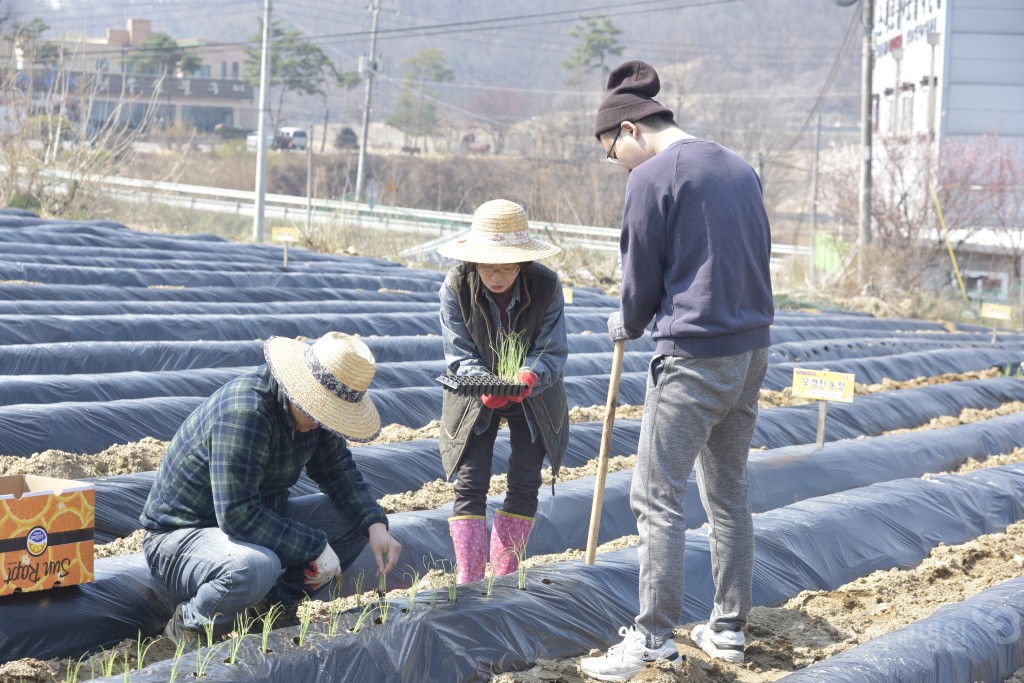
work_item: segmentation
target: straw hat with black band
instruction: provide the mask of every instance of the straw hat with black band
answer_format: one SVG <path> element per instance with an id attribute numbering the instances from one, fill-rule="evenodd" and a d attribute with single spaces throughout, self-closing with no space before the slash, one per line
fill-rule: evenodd
<path id="1" fill-rule="evenodd" d="M 519 204 L 503 199 L 497 199 L 486 202 L 478 207 L 474 214 L 470 231 L 461 237 L 440 246 L 436 251 L 443 256 L 462 261 L 484 264 L 509 264 L 527 262 L 555 255 L 562 250 L 558 247 L 531 237 L 525 211 Z"/>
<path id="2" fill-rule="evenodd" d="M 370 441 L 380 433 L 380 417 L 367 391 L 375 374 L 376 364 L 372 353 L 365 343 L 355 337 L 337 332 L 329 332 L 312 344 L 285 337 L 272 337 L 264 343 L 264 354 L 273 375 L 291 402 L 303 413 L 323 428 L 354 441 Z"/>

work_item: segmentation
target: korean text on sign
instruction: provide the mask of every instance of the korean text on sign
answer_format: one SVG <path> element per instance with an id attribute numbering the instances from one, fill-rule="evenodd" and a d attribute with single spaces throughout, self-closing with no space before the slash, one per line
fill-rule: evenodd
<path id="1" fill-rule="evenodd" d="M 793 376 L 792 392 L 794 396 L 820 400 L 852 402 L 854 397 L 855 378 L 853 374 L 801 369 L 794 369 Z"/>

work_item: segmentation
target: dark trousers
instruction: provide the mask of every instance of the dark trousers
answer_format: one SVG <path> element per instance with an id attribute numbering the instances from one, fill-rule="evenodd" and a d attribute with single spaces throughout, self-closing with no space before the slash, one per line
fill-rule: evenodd
<path id="1" fill-rule="evenodd" d="M 506 407 L 490 412 L 490 421 L 486 430 L 479 434 L 474 432 L 469 439 L 464 456 L 458 468 L 454 485 L 455 497 L 453 516 L 474 515 L 486 515 L 486 501 L 491 476 L 493 449 L 502 417 L 507 420 L 510 436 L 511 452 L 508 469 L 508 489 L 502 509 L 510 514 L 533 517 L 538 507 L 538 492 L 542 482 L 541 471 L 545 455 L 545 450 L 539 436 L 536 442 L 531 441 L 530 430 L 522 404 L 513 403 Z"/>

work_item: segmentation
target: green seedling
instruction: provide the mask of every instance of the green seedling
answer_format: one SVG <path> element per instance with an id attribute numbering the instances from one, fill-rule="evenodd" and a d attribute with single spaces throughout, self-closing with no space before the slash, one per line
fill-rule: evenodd
<path id="1" fill-rule="evenodd" d="M 511 381 L 518 381 L 518 372 L 524 365 L 529 346 L 524 334 L 517 331 L 499 334 L 497 339 L 498 349 L 491 348 L 497 357 L 496 373 L 499 378 Z"/>
<path id="2" fill-rule="evenodd" d="M 444 574 L 444 579 L 446 584 L 448 595 L 448 601 L 453 602 L 457 601 L 457 589 L 458 585 L 457 576 L 457 563 L 451 563 L 451 571 Z"/>
<path id="3" fill-rule="evenodd" d="M 77 683 L 83 666 L 83 661 L 86 655 L 82 655 L 74 664 L 71 659 L 67 659 L 67 667 L 65 675 L 65 683 Z"/>
<path id="4" fill-rule="evenodd" d="M 384 596 L 387 592 L 387 578 L 386 573 L 382 572 L 378 578 L 378 596 Z M 382 557 L 385 567 L 388 565 L 390 552 L 390 545 L 383 553 L 383 557 Z"/>
<path id="5" fill-rule="evenodd" d="M 365 621 L 369 615 L 374 609 L 375 605 L 372 603 L 368 603 L 363 609 L 356 623 L 352 629 L 352 633 L 359 633 L 362 628 Z"/>
<path id="6" fill-rule="evenodd" d="M 380 624 L 386 623 L 391 606 L 390 602 L 383 596 L 381 596 L 378 601 L 378 609 L 380 616 Z"/>
<path id="7" fill-rule="evenodd" d="M 312 611 L 307 607 L 310 600 L 308 596 L 304 596 L 303 603 L 298 609 L 299 617 L 299 632 L 296 641 L 299 646 L 302 646 L 305 642 L 310 626 L 312 619 Z"/>
<path id="8" fill-rule="evenodd" d="M 511 547 L 505 550 L 505 556 L 515 556 L 517 559 L 517 567 L 516 571 L 518 588 L 525 591 L 527 587 L 527 569 L 525 565 L 525 543 L 522 548 L 518 547 L 513 543 Z"/>
<path id="9" fill-rule="evenodd" d="M 342 587 L 342 582 L 339 576 L 332 584 L 330 590 L 330 601 L 328 605 L 329 614 L 328 619 L 327 632 L 328 636 L 333 637 L 337 635 L 339 627 L 340 616 L 343 608 L 343 604 L 340 598 Z"/>
<path id="10" fill-rule="evenodd" d="M 129 683 L 131 679 L 131 667 L 129 663 L 127 651 L 123 653 L 124 668 L 123 669 L 123 679 L 124 683 Z"/>
<path id="11" fill-rule="evenodd" d="M 138 632 L 136 648 L 137 652 L 137 659 L 136 666 L 140 671 L 143 667 L 145 658 L 149 650 L 155 642 L 155 639 L 148 638 L 143 640 L 141 629 Z"/>
<path id="12" fill-rule="evenodd" d="M 365 580 L 365 574 L 362 570 L 357 577 L 353 581 L 357 608 L 363 608 L 362 602 L 363 584 Z"/>
<path id="13" fill-rule="evenodd" d="M 1007 363 L 1003 368 L 1001 374 L 1004 377 L 1015 377 L 1020 378 L 1024 373 L 1024 363 L 1019 364 Z"/>
<path id="14" fill-rule="evenodd" d="M 280 603 L 276 603 L 270 606 L 263 618 L 261 646 L 261 651 L 265 653 L 269 652 L 268 644 L 270 633 L 272 632 L 274 624 L 283 613 L 283 607 Z"/>
<path id="15" fill-rule="evenodd" d="M 458 584 L 457 577 L 458 563 L 445 558 L 435 560 L 431 558 L 430 565 L 441 573 L 441 580 L 447 589 L 449 602 L 453 602 L 457 601 L 457 588 Z M 432 594 L 430 605 L 433 607 L 436 599 L 436 595 Z M 424 561 L 426 564 L 426 557 Z"/>
<path id="16" fill-rule="evenodd" d="M 249 615 L 244 611 L 239 613 L 235 616 L 233 629 L 236 635 L 229 643 L 228 647 L 229 649 L 228 663 L 233 666 L 236 662 L 239 651 L 244 638 L 248 635 L 255 618 Z"/>
<path id="17" fill-rule="evenodd" d="M 497 359 L 496 368 L 496 376 L 501 379 L 512 382 L 519 382 L 519 371 L 526 366 L 526 361 L 529 350 L 529 342 L 522 332 L 499 333 L 497 340 L 498 348 L 490 347 Z M 544 348 L 529 367 L 531 370 L 535 367 L 544 353 Z"/>
<path id="18" fill-rule="evenodd" d="M 207 676 L 206 671 L 214 657 L 221 650 L 221 644 L 216 644 L 218 645 L 206 648 L 200 648 L 196 650 L 196 666 L 195 675 L 197 678 Z"/>
<path id="19" fill-rule="evenodd" d="M 206 646 L 211 648 L 214 644 L 214 631 L 215 625 L 214 621 L 220 613 L 214 613 L 207 622 L 203 624 L 203 631 L 206 637 Z"/>
<path id="20" fill-rule="evenodd" d="M 517 573 L 518 587 L 521 590 L 526 590 L 527 586 L 527 569 L 524 561 L 525 557 L 525 548 L 522 552 L 517 549 L 515 553 L 518 559 Z"/>
<path id="21" fill-rule="evenodd" d="M 486 587 L 487 586 L 486 594 L 488 597 L 492 595 L 493 587 L 495 581 L 497 577 L 493 573 L 487 577 Z"/>
<path id="22" fill-rule="evenodd" d="M 101 648 L 100 667 L 102 677 L 109 677 L 113 675 L 113 669 L 117 659 L 117 651 L 113 649 L 109 651 Z M 95 679 L 95 674 L 92 675 Z"/>
<path id="23" fill-rule="evenodd" d="M 183 638 L 180 642 L 176 643 L 176 647 L 175 656 L 172 663 L 168 678 L 168 683 L 174 683 L 178 676 L 180 664 L 183 657 L 186 646 L 186 642 Z"/>
<path id="24" fill-rule="evenodd" d="M 414 608 L 415 599 L 419 589 L 418 584 L 420 579 L 420 575 L 418 571 L 414 570 L 412 572 L 412 578 L 408 592 L 408 596 L 409 598 L 406 611 L 411 614 Z"/>
<path id="25" fill-rule="evenodd" d="M 327 635 L 330 637 L 334 637 L 338 635 L 340 624 L 340 616 L 342 612 L 340 601 L 332 601 L 329 606 L 329 613 L 327 627 Z"/>

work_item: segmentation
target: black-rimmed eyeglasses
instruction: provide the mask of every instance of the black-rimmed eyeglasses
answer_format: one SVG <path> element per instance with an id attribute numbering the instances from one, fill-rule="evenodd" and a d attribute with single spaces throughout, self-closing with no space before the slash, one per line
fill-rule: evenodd
<path id="1" fill-rule="evenodd" d="M 616 156 L 613 156 L 614 149 L 617 142 L 620 136 L 622 128 L 620 127 L 617 131 L 612 143 L 608 149 L 607 155 L 605 160 L 610 163 L 616 164 L 620 163 Z"/>

